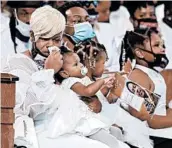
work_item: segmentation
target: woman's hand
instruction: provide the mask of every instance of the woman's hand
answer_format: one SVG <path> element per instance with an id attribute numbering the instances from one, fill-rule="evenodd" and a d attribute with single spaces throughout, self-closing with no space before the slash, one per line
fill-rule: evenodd
<path id="1" fill-rule="evenodd" d="M 48 57 L 45 62 L 45 69 L 54 69 L 55 74 L 57 72 L 61 69 L 61 68 L 63 64 L 63 61 L 62 56 L 59 51 L 57 51 L 53 50 L 52 52 Z"/>

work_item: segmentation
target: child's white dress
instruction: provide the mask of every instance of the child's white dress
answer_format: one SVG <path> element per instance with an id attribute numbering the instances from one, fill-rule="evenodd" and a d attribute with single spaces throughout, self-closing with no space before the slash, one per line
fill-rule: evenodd
<path id="1" fill-rule="evenodd" d="M 124 129 L 125 133 L 125 141 L 126 141 L 131 144 L 140 147 L 138 146 L 142 146 L 146 148 L 152 148 L 153 146 L 151 140 L 149 139 L 149 135 L 148 133 L 149 131 L 147 127 L 144 122 L 142 122 L 138 119 L 130 115 L 130 114 L 120 107 L 119 102 L 113 104 L 109 104 L 107 100 L 101 92 L 102 91 L 98 91 L 96 94 L 102 104 L 102 110 L 99 114 L 109 120 L 111 125 L 114 124 L 116 124 L 120 126 Z M 91 81 L 89 77 L 88 78 L 87 76 L 82 79 L 76 78 L 72 78 L 64 80 L 62 84 L 66 87 L 71 88 L 71 86 L 77 82 L 79 82 L 87 86 L 88 85 L 94 82 L 92 81 Z"/>
<path id="2" fill-rule="evenodd" d="M 83 117 L 80 121 L 75 129 L 75 131 L 80 133 L 84 135 L 84 136 L 88 136 L 93 134 L 99 130 L 103 128 L 104 129 L 108 130 L 112 124 L 112 122 L 107 118 L 103 116 L 99 113 L 95 113 L 91 111 L 87 105 L 81 100 L 78 101 L 81 103 L 80 110 L 80 112 L 83 112 Z M 61 85 L 62 88 L 64 89 L 68 88 L 69 89 L 76 83 L 81 83 L 86 86 L 90 81 L 88 77 L 86 77 L 82 79 L 74 77 L 71 77 L 64 80 L 63 81 Z M 72 92 L 77 95 L 76 93 L 71 90 L 71 92 Z"/>

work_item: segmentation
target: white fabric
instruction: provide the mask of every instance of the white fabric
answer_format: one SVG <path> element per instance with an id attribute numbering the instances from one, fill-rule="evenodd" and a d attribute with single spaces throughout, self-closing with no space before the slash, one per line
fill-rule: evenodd
<path id="1" fill-rule="evenodd" d="M 53 148 L 110 148 L 104 144 L 94 140 L 84 137 L 74 134 L 72 135 L 67 135 L 61 136 L 55 139 L 48 138 L 47 135 L 48 135 L 47 131 L 45 131 L 37 134 L 39 143 L 39 147 L 42 148 L 48 148 L 46 147 Z"/>
<path id="2" fill-rule="evenodd" d="M 154 114 L 158 115 L 162 115 L 165 116 L 166 114 L 166 85 L 164 79 L 161 74 L 151 69 L 140 65 L 136 65 L 135 68 L 137 68 L 141 70 L 147 74 L 153 82 L 155 87 L 154 92 L 155 93 L 161 96 L 155 109 Z"/>
<path id="3" fill-rule="evenodd" d="M 110 121 L 99 113 L 97 114 L 91 111 L 90 110 L 86 104 L 82 101 L 80 101 L 82 105 L 80 108 L 79 112 L 84 112 L 81 114 L 85 115 L 83 117 L 85 118 L 81 119 L 77 126 L 75 130 L 76 131 L 84 135 L 88 136 L 95 133 L 96 132 L 102 128 L 103 128 L 108 131 L 109 127 L 113 124 Z M 82 83 L 83 85 L 87 86 L 87 85 L 89 78 L 86 76 L 85 78 L 81 79 L 74 77 L 70 77 L 64 80 L 61 85 L 62 88 L 66 88 L 71 89 L 72 85 L 73 85 L 78 82 L 78 83 Z M 76 93 L 71 90 L 71 91 L 77 95 Z"/>
<path id="4" fill-rule="evenodd" d="M 20 115 L 16 117 L 14 125 L 15 133 L 14 139 L 14 143 L 18 146 L 25 146 L 29 148 L 39 148 L 38 145 L 37 138 L 34 126 L 33 119 L 27 116 L 24 115 L 20 116 Z"/>
<path id="5" fill-rule="evenodd" d="M 169 60 L 169 64 L 167 65 L 166 69 L 172 69 L 172 55 L 171 57 L 172 53 L 172 40 L 171 42 L 172 36 L 172 28 L 171 28 L 161 20 L 161 21 L 158 22 L 161 34 L 162 34 L 162 38 L 164 39 L 165 45 L 166 49 L 165 47 L 166 51 L 166 54 Z"/>
<path id="6" fill-rule="evenodd" d="M 10 54 L 11 54 L 15 53 L 14 46 L 14 44 L 11 38 L 10 28 L 9 25 L 9 21 L 10 21 L 9 17 L 2 13 L 0 14 L 1 20 L 1 60 L 2 64 L 5 59 L 4 58 Z M 30 48 L 31 48 L 30 43 L 25 43 L 21 41 L 17 38 L 16 39 L 17 46 L 16 49 L 18 53 L 24 52 Z"/>
<path id="7" fill-rule="evenodd" d="M 160 4 L 162 5 L 158 5 L 155 9 L 155 11 L 156 17 L 158 22 L 162 20 L 164 17 L 164 4 Z"/>
<path id="8" fill-rule="evenodd" d="M 112 11 L 110 14 L 110 19 L 109 19 L 111 24 L 113 25 L 114 30 L 113 32 L 116 37 L 120 36 L 119 37 L 122 35 L 123 36 L 127 30 L 132 30 L 133 28 L 133 26 L 129 19 L 130 17 L 130 15 L 126 7 L 122 6 L 121 5 L 117 11 Z"/>
<path id="9" fill-rule="evenodd" d="M 135 146 L 141 147 L 152 148 L 152 143 L 150 139 L 149 140 L 148 130 L 147 126 L 138 119 L 132 116 L 127 112 L 120 107 L 118 103 L 113 104 L 109 104 L 107 100 L 101 92 L 102 91 L 98 91 L 96 94 L 102 104 L 102 109 L 100 113 L 103 116 L 109 119 L 111 123 L 112 124 L 116 124 L 122 127 L 125 133 L 124 134 L 125 141 Z M 88 85 L 92 83 L 92 81 L 87 77 L 84 78 L 85 85 Z M 134 123 L 134 127 L 133 125 Z"/>
<path id="10" fill-rule="evenodd" d="M 10 21 L 9 17 L 2 13 L 0 14 L 1 22 L 1 58 L 8 55 L 8 54 L 13 53 L 14 53 L 14 45 L 12 41 L 11 36 L 9 25 L 9 21 Z"/>
<path id="11" fill-rule="evenodd" d="M 166 115 L 166 85 L 164 80 L 162 76 L 158 73 L 151 69 L 138 65 L 136 65 L 136 68 L 138 68 L 142 70 L 143 71 L 148 74 L 148 75 L 154 83 L 155 87 L 155 88 L 154 92 L 161 95 L 161 97 L 155 110 L 154 114 L 161 115 Z M 153 129 L 149 128 L 149 133 L 151 136 L 155 136 L 160 137 L 168 138 L 172 139 L 172 127 L 168 127 L 170 128 L 158 129 Z"/>
<path id="12" fill-rule="evenodd" d="M 94 28 L 94 30 L 96 34 L 96 36 L 98 40 L 102 45 L 103 43 L 107 51 L 108 57 L 109 58 L 105 65 L 106 69 L 108 69 L 110 71 L 118 71 L 119 69 L 119 52 L 121 52 L 117 50 L 115 43 L 115 33 L 116 29 L 114 28 L 113 27 L 110 23 L 98 23 L 96 24 L 96 28 Z"/>
<path id="13" fill-rule="evenodd" d="M 64 80 L 63 81 L 61 85 L 66 88 L 71 89 L 72 86 L 76 83 L 82 83 L 82 79 L 74 77 L 70 77 Z"/>

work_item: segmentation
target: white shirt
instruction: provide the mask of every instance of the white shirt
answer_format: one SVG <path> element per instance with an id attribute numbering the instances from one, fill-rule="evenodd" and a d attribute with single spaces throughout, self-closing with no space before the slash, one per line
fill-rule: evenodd
<path id="1" fill-rule="evenodd" d="M 14 44 L 12 40 L 11 35 L 9 24 L 10 19 L 5 13 L 1 13 L 0 15 L 1 19 L 1 60 L 2 64 L 4 61 L 4 57 L 8 56 L 7 55 L 15 53 Z M 30 47 L 31 49 L 31 42 L 28 43 L 28 48 L 26 47 L 26 43 L 25 43 L 21 41 L 17 38 L 16 37 L 17 48 L 16 46 L 17 53 L 21 53 L 27 51 Z"/>
<path id="2" fill-rule="evenodd" d="M 166 23 L 165 24 L 162 20 L 158 22 L 159 24 L 160 31 L 162 35 L 163 40 L 164 39 L 165 45 L 166 49 L 165 47 L 166 51 L 166 54 L 169 60 L 169 64 L 167 65 L 166 69 L 172 69 L 172 28 L 170 28 Z"/>
<path id="3" fill-rule="evenodd" d="M 1 58 L 8 55 L 8 54 L 16 52 L 14 50 L 14 46 L 13 42 L 11 38 L 11 35 L 9 25 L 10 18 L 3 13 L 0 14 L 1 20 Z"/>
<path id="4" fill-rule="evenodd" d="M 118 71 L 119 69 L 119 52 L 116 47 L 115 42 L 115 38 L 114 34 L 115 30 L 111 24 L 109 23 L 97 23 L 96 26 L 98 28 L 94 28 L 94 30 L 96 34 L 96 36 L 99 42 L 104 45 L 107 51 L 108 57 L 109 58 L 105 65 L 106 69 L 108 69 L 110 71 Z"/>

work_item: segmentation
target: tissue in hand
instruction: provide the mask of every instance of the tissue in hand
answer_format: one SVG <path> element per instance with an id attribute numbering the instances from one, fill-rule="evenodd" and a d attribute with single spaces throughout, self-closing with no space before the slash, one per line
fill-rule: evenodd
<path id="1" fill-rule="evenodd" d="M 48 47 L 48 49 L 50 53 L 51 54 L 53 50 L 60 51 L 60 49 L 56 46 L 51 46 L 53 47 Z"/>

